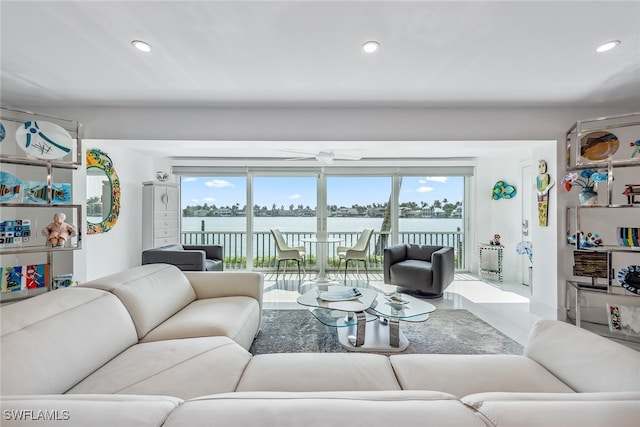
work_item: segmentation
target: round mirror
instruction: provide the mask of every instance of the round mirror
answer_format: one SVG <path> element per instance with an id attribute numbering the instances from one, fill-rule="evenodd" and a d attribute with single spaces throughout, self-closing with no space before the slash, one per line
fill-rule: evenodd
<path id="1" fill-rule="evenodd" d="M 86 210 L 87 222 L 91 225 L 99 224 L 105 220 L 111 212 L 112 204 L 112 188 L 110 180 L 103 169 L 96 167 L 89 167 L 87 170 Z"/>
<path id="2" fill-rule="evenodd" d="M 87 234 L 94 234 L 107 232 L 115 225 L 119 213 L 120 199 L 120 189 L 119 180 L 114 168 L 113 163 L 107 154 L 97 149 L 89 149 L 87 153 Z"/>

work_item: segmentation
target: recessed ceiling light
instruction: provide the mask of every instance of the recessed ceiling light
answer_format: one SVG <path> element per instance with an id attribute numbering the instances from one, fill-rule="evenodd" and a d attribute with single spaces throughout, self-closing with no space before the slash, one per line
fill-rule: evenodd
<path id="1" fill-rule="evenodd" d="M 378 50 L 380 46 L 380 44 L 376 41 L 366 41 L 362 46 L 363 51 L 366 53 L 372 53 Z"/>
<path id="2" fill-rule="evenodd" d="M 605 52 L 614 48 L 618 46 L 621 42 L 618 40 L 613 40 L 615 41 L 610 41 L 605 43 L 601 45 L 596 48 L 596 52 L 600 53 Z"/>
<path id="3" fill-rule="evenodd" d="M 150 52 L 151 50 L 151 45 L 143 41 L 137 40 L 135 40 L 130 43 L 135 47 L 135 48 L 143 52 Z"/>

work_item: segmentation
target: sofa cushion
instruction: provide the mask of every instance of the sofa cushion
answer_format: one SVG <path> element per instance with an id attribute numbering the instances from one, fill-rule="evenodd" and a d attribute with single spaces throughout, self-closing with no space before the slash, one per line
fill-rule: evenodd
<path id="1" fill-rule="evenodd" d="M 519 392 L 573 392 L 573 390 L 555 377 L 536 362 L 524 356 L 516 355 L 492 355 L 405 354 L 391 356 L 390 360 L 402 389 L 417 390 L 434 390 L 450 393 L 459 397 L 474 393 L 494 391 Z"/>
<path id="2" fill-rule="evenodd" d="M 247 351 L 227 337 L 207 337 L 199 338 L 180 339 L 137 344 L 115 358 L 74 387 L 68 393 L 81 394 L 133 394 L 166 395 L 187 399 L 209 394 L 234 391 L 245 367 L 251 357 Z"/>
<path id="3" fill-rule="evenodd" d="M 111 359 L 138 341 L 131 317 L 120 301 L 110 293 L 99 290 L 74 287 L 56 290 L 21 302 L 4 306 L 1 310 L 1 368 L 2 376 L 1 387 L 2 395 L 29 394 L 52 394 L 65 392 Z"/>
<path id="4" fill-rule="evenodd" d="M 378 391 L 376 392 L 330 392 L 308 393 L 234 393 L 203 397 L 185 402 L 171 414 L 164 427 L 176 427 L 180 426 L 201 427 L 303 426 L 308 427 L 345 426 L 394 426 L 413 427 L 446 426 L 487 427 L 473 412 L 451 396 L 443 393 L 429 392 Z"/>
<path id="5" fill-rule="evenodd" d="M 616 391 L 640 391 L 640 352 L 634 350 L 593 333 L 564 322 L 552 320 L 542 320 L 537 322 L 532 329 L 524 349 L 524 354 L 542 365 L 550 372 L 576 391 L 581 392 Z"/>
<path id="6" fill-rule="evenodd" d="M 196 299 L 195 292 L 184 274 L 175 266 L 164 264 L 149 264 L 130 269 L 85 283 L 83 287 L 97 288 L 111 292 L 119 298 L 130 313 L 135 325 L 139 338 L 143 337 L 154 328 Z"/>
<path id="7" fill-rule="evenodd" d="M 379 390 L 396 390 L 400 388 L 387 357 L 379 354 L 351 353 L 279 353 L 254 356 L 250 361 L 236 391 L 356 391 Z"/>
<path id="8" fill-rule="evenodd" d="M 560 426 L 591 427 L 612 426 L 636 427 L 640 418 L 640 403 L 638 393 L 628 392 L 620 393 L 483 393 L 467 396 L 461 400 L 496 427 L 553 427 Z"/>
<path id="9" fill-rule="evenodd" d="M 250 348 L 260 323 L 260 310 L 258 301 L 252 297 L 242 296 L 234 296 L 196 300 L 171 317 L 151 331 L 141 341 L 148 342 L 169 339 L 214 336 L 225 336 L 229 337 L 246 349 Z"/>
<path id="10" fill-rule="evenodd" d="M 110 395 L 37 395 L 33 396 L 3 396 L 0 404 L 3 416 L 2 426 L 49 425 L 59 425 L 67 427 L 103 427 L 124 426 L 157 427 L 162 426 L 169 414 L 181 404 L 182 400 L 174 397 L 162 396 Z"/>
<path id="11" fill-rule="evenodd" d="M 390 266 L 390 275 L 394 284 L 407 284 L 419 282 L 419 283 L 432 284 L 433 278 L 432 264 L 429 262 L 418 260 L 410 259 L 396 263 Z"/>

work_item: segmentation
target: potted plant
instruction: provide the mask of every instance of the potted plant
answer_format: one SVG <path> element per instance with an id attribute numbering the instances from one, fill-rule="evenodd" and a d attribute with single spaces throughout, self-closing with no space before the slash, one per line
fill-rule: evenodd
<path id="1" fill-rule="evenodd" d="M 608 177 L 606 173 L 600 173 L 591 169 L 582 170 L 579 174 L 576 172 L 569 172 L 562 180 L 566 190 L 569 191 L 574 187 L 580 187 L 581 191 L 579 194 L 579 200 L 582 205 L 589 205 L 596 204 L 597 200 L 597 193 L 595 190 L 597 183 L 606 181 Z"/>

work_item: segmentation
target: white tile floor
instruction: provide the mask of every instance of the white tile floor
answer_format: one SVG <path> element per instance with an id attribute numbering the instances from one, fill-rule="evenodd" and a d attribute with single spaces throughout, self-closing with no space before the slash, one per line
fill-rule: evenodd
<path id="1" fill-rule="evenodd" d="M 446 309 L 466 309 L 478 317 L 503 333 L 521 344 L 525 343 L 532 325 L 540 318 L 529 312 L 529 287 L 522 285 L 501 283 L 484 280 L 479 280 L 477 276 L 470 274 L 456 274 L 455 280 L 447 289 L 442 298 L 427 300 L 439 308 Z M 296 276 L 287 276 L 284 281 L 281 275 L 276 284 L 274 275 L 268 274 L 265 278 L 264 308 L 281 309 L 305 309 L 296 303 L 296 299 L 300 295 L 298 291 L 299 283 Z M 385 285 L 380 274 L 370 274 L 369 285 L 385 292 L 395 291 L 395 286 Z M 350 277 L 346 284 L 356 286 L 358 282 Z M 303 292 L 309 289 L 306 284 L 299 290 Z"/>

